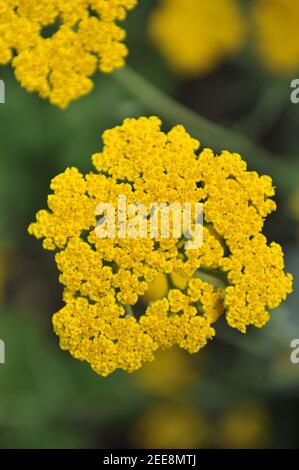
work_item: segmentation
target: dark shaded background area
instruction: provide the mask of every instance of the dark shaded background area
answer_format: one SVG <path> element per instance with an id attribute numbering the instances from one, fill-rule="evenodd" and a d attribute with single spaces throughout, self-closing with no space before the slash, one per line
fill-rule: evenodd
<path id="1" fill-rule="evenodd" d="M 268 238 L 282 243 L 286 254 L 287 269 L 295 275 L 295 291 L 285 304 L 273 313 L 269 324 L 260 331 L 252 329 L 245 335 L 228 328 L 223 319 L 217 326 L 217 340 L 210 343 L 202 352 L 193 356 L 178 350 L 161 353 L 155 361 L 133 375 L 118 371 L 107 378 L 99 377 L 86 366 L 59 349 L 58 340 L 52 330 L 51 315 L 61 307 L 61 288 L 52 254 L 42 250 L 41 245 L 27 234 L 27 228 L 38 209 L 45 207 L 50 180 L 68 166 L 77 166 L 82 173 L 91 170 L 90 156 L 101 148 L 101 132 L 118 124 L 125 118 L 149 114 L 147 110 L 111 76 L 97 75 L 94 91 L 62 111 L 20 88 L 9 68 L 0 68 L 0 75 L 6 84 L 6 103 L 0 107 L 0 337 L 6 343 L 6 364 L 0 365 L 0 448 L 45 448 L 216 447 L 248 447 L 299 448 L 299 366 L 290 362 L 290 341 L 299 337 L 298 305 L 299 301 L 298 270 L 299 259 L 298 224 L 289 209 L 293 196 L 287 197 L 278 190 L 279 210 L 267 220 L 266 231 Z M 130 53 L 128 64 L 163 90 L 202 115 L 225 126 L 244 133 L 290 163 L 298 160 L 299 137 L 298 133 L 299 107 L 290 103 L 290 80 L 279 80 L 261 69 L 247 49 L 231 62 L 227 61 L 214 72 L 198 80 L 185 81 L 175 75 L 145 36 L 148 15 L 155 2 L 145 2 L 130 14 L 126 26 Z M 199 139 L 204 143 L 204 136 L 198 134 Z"/>

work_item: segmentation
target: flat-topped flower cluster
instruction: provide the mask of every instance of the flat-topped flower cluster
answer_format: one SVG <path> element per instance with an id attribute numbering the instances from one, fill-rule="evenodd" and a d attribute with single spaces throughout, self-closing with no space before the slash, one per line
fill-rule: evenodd
<path id="1" fill-rule="evenodd" d="M 292 289 L 292 276 L 284 273 L 283 249 L 276 243 L 269 244 L 262 232 L 265 219 L 277 206 L 271 198 L 274 194 L 271 178 L 248 170 L 240 155 L 226 152 L 216 156 L 209 148 L 198 153 L 199 142 L 191 137 L 181 125 L 165 133 L 161 130 L 161 121 L 156 117 L 136 119 L 126 119 L 123 124 L 103 133 L 104 148 L 101 153 L 93 155 L 92 161 L 97 171 L 83 176 L 76 168 L 70 168 L 53 179 L 51 186 L 53 192 L 48 198 L 49 209 L 38 212 L 36 222 L 30 225 L 29 232 L 38 238 L 43 238 L 43 248 L 57 251 L 55 259 L 60 272 L 60 281 L 64 286 L 64 307 L 54 315 L 54 328 L 60 339 L 61 348 L 69 350 L 75 358 L 87 361 L 98 374 L 107 375 L 119 368 L 132 372 L 139 368 L 144 361 L 152 360 L 155 350 L 169 348 L 176 344 L 192 353 L 199 351 L 216 334 L 212 324 L 224 313 L 230 326 L 244 332 L 249 324 L 261 328 L 269 319 L 269 310 L 277 307 Z M 204 208 L 204 243 L 198 249 L 186 250 L 181 239 L 121 238 L 99 239 L 94 231 L 97 223 L 95 209 L 100 202 L 117 203 L 118 194 L 125 194 L 129 203 L 140 202 L 146 205 L 153 201 L 170 204 L 176 202 L 202 203 Z M 142 315 L 138 302 L 158 276 L 163 274 L 183 276 L 187 281 L 182 288 L 169 289 L 166 296 L 149 304 Z M 208 282 L 214 276 L 219 282 Z"/>

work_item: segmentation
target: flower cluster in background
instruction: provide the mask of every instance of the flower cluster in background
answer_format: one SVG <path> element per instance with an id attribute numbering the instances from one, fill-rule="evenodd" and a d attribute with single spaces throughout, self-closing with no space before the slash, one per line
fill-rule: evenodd
<path id="1" fill-rule="evenodd" d="M 52 180 L 51 189 L 55 192 L 47 198 L 50 211 L 42 210 L 37 214 L 37 221 L 29 226 L 29 232 L 39 238 L 44 238 L 43 247 L 52 250 L 58 249 L 56 262 L 61 273 L 60 281 L 64 286 L 65 307 L 54 316 L 54 329 L 60 337 L 61 347 L 70 351 L 75 358 L 89 362 L 94 370 L 106 376 L 119 367 L 130 372 L 139 368 L 144 361 L 152 360 L 154 351 L 177 345 L 191 353 L 198 352 L 216 334 L 212 324 L 225 312 L 229 326 L 245 332 L 248 325 L 263 327 L 269 319 L 268 309 L 276 308 L 292 290 L 292 276 L 283 272 L 284 265 L 282 249 L 277 243 L 268 244 L 265 236 L 261 234 L 266 216 L 277 207 L 271 198 L 274 194 L 271 178 L 247 171 L 246 164 L 239 155 L 225 152 L 218 156 L 206 148 L 198 155 L 199 142 L 192 138 L 181 125 L 167 133 L 161 132 L 161 121 L 155 117 L 142 119 L 126 119 L 123 124 L 103 134 L 104 148 L 101 153 L 93 155 L 92 161 L 98 173 L 90 173 L 84 176 L 75 168 L 68 169 Z M 125 194 L 129 203 L 143 203 L 147 208 L 149 217 L 151 201 L 170 204 L 202 202 L 204 214 L 204 241 L 201 248 L 186 250 L 181 239 L 122 238 L 104 239 L 97 238 L 95 231 L 96 222 L 95 209 L 100 202 L 108 202 L 116 207 L 118 194 Z M 188 280 L 181 289 L 171 288 L 162 299 L 150 303 L 143 315 L 133 314 L 132 309 L 160 274 L 172 274 Z"/>
<path id="2" fill-rule="evenodd" d="M 140 417 L 134 429 L 133 442 L 141 448 L 157 448 L 174 449 L 179 448 L 188 449 L 213 447 L 228 449 L 260 449 L 268 445 L 270 438 L 269 434 L 270 423 L 267 408 L 260 403 L 240 403 L 227 409 L 223 416 L 216 417 L 207 416 L 195 407 L 182 404 L 159 404 Z M 217 426 L 218 434 L 213 433 L 214 426 Z M 208 422 L 213 419 L 213 426 Z"/>
<path id="3" fill-rule="evenodd" d="M 27 90 L 38 92 L 41 97 L 49 100 L 53 104 L 65 109 L 70 102 L 89 92 L 93 88 L 93 83 L 90 77 L 99 69 L 106 73 L 123 66 L 127 53 L 127 49 L 123 42 L 125 35 L 124 30 L 117 25 L 117 21 L 125 19 L 127 11 L 131 9 L 137 4 L 137 0 L 108 0 L 104 1 L 92 0 L 80 0 L 74 4 L 72 0 L 4 0 L 0 6 L 0 64 L 12 63 L 16 77 Z"/>
<path id="4" fill-rule="evenodd" d="M 211 71 L 223 59 L 238 52 L 243 43 L 245 26 L 236 0 L 215 0 L 211 2 L 204 0 L 159 0 L 156 9 L 150 18 L 149 27 L 150 36 L 154 42 L 165 56 L 176 71 L 185 76 L 192 77 Z"/>
<path id="5" fill-rule="evenodd" d="M 299 55 L 297 19 L 298 19 L 299 7 L 297 0 L 255 0 L 247 4 L 241 0 L 215 0 L 211 3 L 204 0 L 159 0 L 149 22 L 149 35 L 155 45 L 171 66 L 179 74 L 188 78 L 194 78 L 212 71 L 223 62 L 235 56 L 249 45 L 254 52 L 256 58 L 262 66 L 279 76 L 289 76 L 299 69 Z M 243 18 L 246 11 L 247 21 Z"/>
<path id="6" fill-rule="evenodd" d="M 147 412 L 140 420 L 136 427 L 136 442 L 140 448 L 156 449 L 154 448 L 171 449 L 180 448 L 184 449 L 189 448 L 202 448 L 206 435 L 206 425 L 200 413 L 193 407 L 173 405 L 160 405 Z"/>
<path id="7" fill-rule="evenodd" d="M 297 0 L 255 0 L 254 4 L 253 15 L 254 22 L 253 29 L 256 41 L 256 49 L 262 63 L 271 70 L 274 74 L 282 76 L 289 76 L 294 73 L 299 69 L 299 34 L 297 24 L 299 12 L 299 4 Z"/>
<path id="8" fill-rule="evenodd" d="M 268 445 L 271 440 L 271 422 L 268 409 L 262 401 L 251 401 L 244 397 L 236 397 L 231 402 L 227 402 L 221 413 L 214 406 L 212 411 L 201 403 L 197 404 L 193 396 L 194 388 L 200 389 L 205 387 L 205 383 L 212 358 L 205 352 L 194 359 L 178 348 L 159 352 L 156 361 L 146 365 L 134 375 L 134 382 L 139 388 L 155 397 L 155 402 L 137 420 L 134 424 L 131 436 L 132 444 L 142 448 L 205 448 L 209 447 L 226 448 L 262 448 Z"/>

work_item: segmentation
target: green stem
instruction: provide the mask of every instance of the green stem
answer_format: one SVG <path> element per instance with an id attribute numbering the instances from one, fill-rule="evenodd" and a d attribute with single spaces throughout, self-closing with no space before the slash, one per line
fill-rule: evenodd
<path id="1" fill-rule="evenodd" d="M 282 159 L 273 155 L 269 152 L 253 142 L 248 138 L 236 132 L 231 131 L 220 126 L 199 115 L 178 102 L 156 87 L 128 67 L 124 67 L 113 74 L 116 79 L 151 112 L 166 120 L 170 125 L 183 124 L 192 135 L 203 140 L 205 146 L 210 147 L 216 151 L 228 150 L 232 152 L 240 153 L 252 169 L 258 170 L 259 172 L 268 174 L 273 177 L 275 185 L 288 196 L 298 187 L 299 175 L 299 165 L 290 162 L 286 162 Z"/>

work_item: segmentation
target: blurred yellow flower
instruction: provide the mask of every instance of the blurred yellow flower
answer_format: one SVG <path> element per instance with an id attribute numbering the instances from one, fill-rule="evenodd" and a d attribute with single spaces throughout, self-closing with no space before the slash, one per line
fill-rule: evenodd
<path id="1" fill-rule="evenodd" d="M 247 448 L 251 449 L 258 448 L 262 448 L 267 445 L 269 439 L 270 427 L 269 417 L 265 408 L 257 404 L 247 403 L 249 404 L 241 404 L 231 410 L 224 416 L 220 425 L 220 430 L 219 434 L 221 447 L 232 449 Z"/>
<path id="2" fill-rule="evenodd" d="M 236 0 L 215 0 L 211 1 L 201 0 L 160 0 L 150 19 L 149 28 L 150 37 L 176 72 L 191 78 L 211 71 L 222 61 L 239 51 L 243 43 L 245 29 L 241 14 Z"/>
<path id="3" fill-rule="evenodd" d="M 133 438 L 136 444 L 142 448 L 175 449 L 180 448 L 185 449 L 202 447 L 206 437 L 206 424 L 202 416 L 198 413 L 196 409 L 188 406 L 161 405 L 152 409 L 146 414 L 142 416 L 136 426 Z"/>
<path id="4" fill-rule="evenodd" d="M 191 384 L 199 378 L 200 372 L 195 366 L 194 362 L 190 356 L 184 351 L 176 347 L 174 347 L 168 350 L 157 352 L 155 361 L 144 365 L 142 369 L 135 374 L 134 378 L 137 384 L 142 388 L 159 395 L 164 396 L 172 396 L 175 389 L 176 393 L 176 397 L 180 396 Z"/>
<path id="5" fill-rule="evenodd" d="M 292 289 L 292 276 L 284 273 L 283 251 L 277 243 L 268 244 L 261 232 L 266 217 L 277 207 L 271 198 L 274 194 L 271 178 L 247 171 L 246 164 L 239 155 L 226 152 L 216 156 L 209 148 L 196 153 L 200 144 L 187 133 L 183 126 L 177 126 L 167 133 L 161 132 L 161 122 L 157 117 L 126 119 L 123 124 L 103 134 L 104 148 L 102 152 L 94 155 L 92 160 L 97 172 L 83 175 L 75 168 L 70 168 L 53 179 L 51 186 L 53 193 L 48 198 L 49 211 L 38 211 L 36 222 L 30 225 L 28 233 L 43 239 L 44 249 L 58 250 L 55 259 L 61 273 L 60 281 L 64 286 L 64 306 L 53 318 L 55 332 L 60 336 L 60 345 L 78 359 L 87 361 L 98 374 L 107 375 L 119 367 L 130 372 L 139 368 L 143 362 L 152 360 L 154 351 L 159 348 L 164 349 L 177 345 L 191 353 L 198 352 L 215 334 L 213 324 L 225 310 L 228 324 L 244 333 L 248 325 L 263 326 L 269 319 L 268 309 L 277 307 Z M 204 203 L 204 243 L 197 249 L 185 249 L 184 238 L 124 238 L 120 237 L 101 239 L 96 236 L 96 209 L 99 203 L 108 202 L 116 208 L 119 194 L 125 195 L 129 204 L 143 203 L 149 216 L 151 202 Z M 165 297 L 150 304 L 142 316 L 133 308 L 159 275 L 175 273 L 189 280 L 184 289 L 170 289 Z"/>
<path id="6" fill-rule="evenodd" d="M 127 11 L 136 5 L 137 0 L 60 0 L 2 0 L 0 6 L 0 64 L 5 64 L 11 62 L 15 70 L 16 77 L 29 92 L 38 92 L 41 97 L 48 99 L 53 104 L 63 108 L 67 107 L 70 101 L 88 93 L 93 88 L 93 83 L 90 77 L 94 74 L 97 68 L 106 73 L 123 66 L 127 52 L 127 48 L 122 42 L 125 37 L 125 32 L 115 22 L 125 19 Z"/>
<path id="7" fill-rule="evenodd" d="M 280 75 L 291 75 L 299 69 L 299 32 L 298 28 L 299 6 L 298 0 L 255 0 L 253 12 L 254 24 L 253 30 L 256 36 L 258 52 L 262 63 L 266 65 L 273 73 Z"/>

